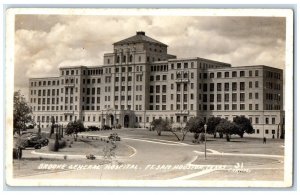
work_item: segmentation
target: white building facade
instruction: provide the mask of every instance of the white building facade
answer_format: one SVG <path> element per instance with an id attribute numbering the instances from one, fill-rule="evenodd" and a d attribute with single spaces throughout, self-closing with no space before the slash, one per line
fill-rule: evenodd
<path id="1" fill-rule="evenodd" d="M 261 65 L 238 67 L 233 67 L 229 64 L 201 58 L 194 58 L 178 59 L 173 55 L 167 53 L 168 46 L 147 36 L 142 32 L 138 31 L 136 35 L 115 43 L 113 53 L 104 54 L 104 65 L 98 66 L 73 66 L 60 68 L 58 77 L 36 78 L 29 78 L 29 100 L 33 110 L 34 121 L 41 123 L 42 127 L 50 126 L 52 117 L 60 124 L 66 125 L 69 121 L 82 120 L 85 126 L 101 126 L 105 124 L 111 126 L 119 124 L 123 127 L 136 127 L 149 128 L 153 119 L 162 118 L 172 120 L 174 126 L 184 126 L 186 121 L 191 117 L 200 116 L 206 119 L 212 116 L 222 117 L 231 120 L 236 116 L 243 115 L 250 119 L 255 130 L 255 134 L 249 135 L 256 137 L 279 138 L 284 132 L 283 89 L 283 70 Z"/>

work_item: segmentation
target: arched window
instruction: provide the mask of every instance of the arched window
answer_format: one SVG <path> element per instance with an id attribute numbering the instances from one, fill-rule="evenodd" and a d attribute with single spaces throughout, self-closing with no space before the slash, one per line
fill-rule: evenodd
<path id="1" fill-rule="evenodd" d="M 126 62 L 126 56 L 123 56 L 123 62 Z"/>
<path id="2" fill-rule="evenodd" d="M 117 63 L 120 63 L 120 56 L 117 56 Z"/>
<path id="3" fill-rule="evenodd" d="M 131 56 L 130 54 L 129 61 L 130 62 L 132 62 L 133 58 L 132 54 Z"/>

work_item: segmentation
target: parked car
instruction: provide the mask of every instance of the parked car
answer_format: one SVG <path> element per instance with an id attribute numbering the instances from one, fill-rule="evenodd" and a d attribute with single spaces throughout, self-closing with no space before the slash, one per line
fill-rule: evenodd
<path id="1" fill-rule="evenodd" d="M 103 125 L 101 129 L 104 130 L 112 130 L 112 127 L 111 127 L 107 125 Z"/>
<path id="2" fill-rule="evenodd" d="M 41 147 L 46 146 L 48 145 L 49 141 L 48 139 L 41 136 L 37 134 L 33 133 L 31 134 L 27 137 L 26 136 L 26 140 L 23 145 L 24 148 L 30 147 L 34 147 L 36 149 L 40 149 Z"/>
<path id="3" fill-rule="evenodd" d="M 118 135 L 117 133 L 113 133 L 109 135 L 111 136 L 108 137 L 109 140 L 120 141 L 121 141 L 121 139 Z"/>

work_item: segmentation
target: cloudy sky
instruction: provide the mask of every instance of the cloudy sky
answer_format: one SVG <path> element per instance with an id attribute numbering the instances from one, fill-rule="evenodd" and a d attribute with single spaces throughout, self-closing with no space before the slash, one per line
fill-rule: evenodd
<path id="1" fill-rule="evenodd" d="M 168 45 L 168 53 L 176 55 L 178 58 L 185 57 L 200 57 L 230 63 L 234 66 L 259 65 L 262 64 L 284 69 L 285 59 L 285 19 L 277 17 L 231 17 L 169 16 L 77 16 L 55 15 L 17 15 L 15 19 L 15 89 L 21 89 L 24 94 L 27 94 L 28 88 L 28 78 L 33 77 L 37 77 L 58 76 L 58 66 L 64 66 L 81 65 L 94 66 L 103 64 L 103 54 L 109 52 L 113 52 L 113 43 L 131 36 L 135 35 L 136 31 L 145 31 L 147 35 Z"/>

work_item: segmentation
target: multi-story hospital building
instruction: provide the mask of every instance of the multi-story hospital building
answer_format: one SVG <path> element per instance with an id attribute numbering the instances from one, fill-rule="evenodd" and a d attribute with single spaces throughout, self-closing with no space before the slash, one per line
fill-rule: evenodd
<path id="1" fill-rule="evenodd" d="M 178 58 L 167 53 L 167 45 L 149 37 L 143 32 L 137 32 L 136 35 L 120 41 L 113 44 L 114 52 L 104 54 L 104 65 L 98 66 L 71 66 L 59 68 L 59 77 L 33 78 L 29 80 L 29 100 L 33 110 L 34 121 L 40 122 L 42 127 L 48 127 L 51 123 L 52 115 L 57 123 L 65 125 L 70 121 L 81 119 L 85 126 L 101 126 L 105 124 L 112 126 L 119 124 L 123 127 L 149 127 L 153 119 L 162 118 L 172 120 L 174 126 L 183 126 L 190 117 L 200 116 L 206 119 L 213 115 L 231 120 L 238 115 L 249 117 L 256 132 L 250 136 L 280 137 L 283 131 L 284 122 L 283 99 L 283 70 L 263 65 L 244 66 L 234 67 L 227 63 L 197 57 L 189 58 Z"/>

